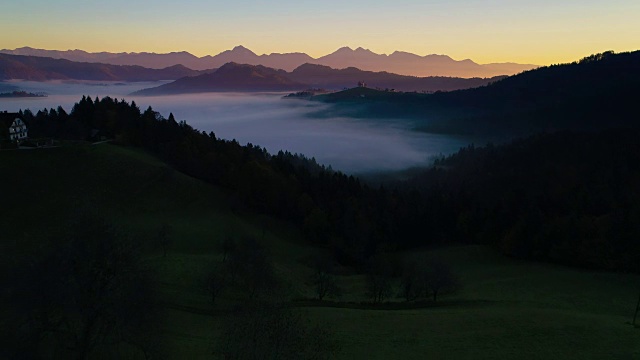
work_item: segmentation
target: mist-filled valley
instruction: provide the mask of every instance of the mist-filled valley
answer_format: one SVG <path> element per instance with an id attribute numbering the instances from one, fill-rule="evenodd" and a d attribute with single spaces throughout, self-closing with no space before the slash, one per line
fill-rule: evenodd
<path id="1" fill-rule="evenodd" d="M 639 0 L 593 1 L 372 1 L 80 1 L 13 0 L 1 4 L 0 10 L 0 131 L 0 360 L 183 360 L 351 360 L 640 359 L 640 29 Z"/>
<path id="2" fill-rule="evenodd" d="M 640 305 L 637 289 L 640 270 L 640 145 L 635 103 L 638 93 L 638 53 L 606 52 L 566 65 L 543 67 L 478 88 L 434 93 L 397 91 L 360 86 L 337 92 L 311 89 L 287 95 L 275 92 L 210 92 L 186 95 L 135 96 L 137 90 L 156 86 L 164 82 L 115 83 L 10 81 L 0 84 L 0 135 L 0 184 L 4 190 L 2 204 L 9 216 L 0 217 L 0 325 L 0 358 L 136 358 L 284 358 L 308 359 L 431 358 L 637 358 Z"/>
<path id="3" fill-rule="evenodd" d="M 273 154 L 281 150 L 302 154 L 336 170 L 352 174 L 395 171 L 408 168 L 428 165 L 434 158 L 454 152 L 474 140 L 480 140 L 451 135 L 435 134 L 414 131 L 412 121 L 405 119 L 358 119 L 323 115 L 332 105 L 293 99 L 282 99 L 283 93 L 214 93 L 160 96 L 130 96 L 132 92 L 161 84 L 156 82 L 119 83 L 77 82 L 54 82 L 9 81 L 2 84 L 6 87 L 11 87 L 32 93 L 45 93 L 48 97 L 0 99 L 0 110 L 11 112 L 28 109 L 35 113 L 39 110 L 62 107 L 68 112 L 83 95 L 101 98 L 105 96 L 133 101 L 143 110 L 150 106 L 166 118 L 172 112 L 178 121 L 185 121 L 194 128 L 208 133 L 213 131 L 217 137 L 229 140 L 235 139 L 242 145 L 249 143 L 263 147 Z"/>

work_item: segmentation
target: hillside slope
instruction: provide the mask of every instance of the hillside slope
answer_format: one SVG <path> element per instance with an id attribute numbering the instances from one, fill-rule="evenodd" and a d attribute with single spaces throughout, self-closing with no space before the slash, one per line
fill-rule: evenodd
<path id="1" fill-rule="evenodd" d="M 26 245 L 31 241 L 37 242 L 64 226 L 77 211 L 89 210 L 94 211 L 136 237 L 146 238 L 156 233 L 162 223 L 170 223 L 175 229 L 177 240 L 174 244 L 177 250 L 215 249 L 218 245 L 215 234 L 225 232 L 227 226 L 252 227 L 232 213 L 228 205 L 230 201 L 224 193 L 214 186 L 184 175 L 140 150 L 106 144 L 95 146 L 74 146 L 31 151 L 0 151 L 0 187 L 13 190 L 4 194 L 2 198 L 3 208 L 10 209 L 10 216 L 0 217 L 4 241 L 1 246 L 12 244 Z"/>
<path id="2" fill-rule="evenodd" d="M 292 80 L 308 84 L 315 88 L 340 89 L 353 87 L 359 82 L 364 82 L 371 88 L 394 89 L 404 91 L 425 91 L 429 92 L 440 91 L 449 91 L 483 86 L 504 78 L 500 76 L 491 78 L 468 78 L 435 76 L 423 77 L 408 76 L 385 72 L 364 71 L 354 67 L 336 69 L 326 66 L 306 63 L 287 74 Z"/>
<path id="3" fill-rule="evenodd" d="M 353 89 L 343 92 L 319 96 L 315 99 L 336 104 L 346 113 L 367 117 L 408 117 L 423 120 L 422 130 L 465 133 L 522 135 L 543 130 L 574 129 L 586 130 L 620 126 L 638 126 L 635 101 L 640 95 L 640 51 L 616 54 L 610 52 L 591 56 L 574 63 L 539 68 L 506 78 L 484 87 L 435 94 L 424 96 L 379 92 L 374 96 L 374 90 Z M 355 112 L 353 104 L 358 104 L 360 109 Z"/>

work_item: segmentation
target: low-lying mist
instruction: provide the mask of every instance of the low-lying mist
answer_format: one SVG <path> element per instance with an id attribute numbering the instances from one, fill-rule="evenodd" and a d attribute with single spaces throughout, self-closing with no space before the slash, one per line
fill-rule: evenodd
<path id="1" fill-rule="evenodd" d="M 149 106 L 167 118 L 171 112 L 178 121 L 184 120 L 195 129 L 208 132 L 212 131 L 219 137 L 230 140 L 235 139 L 242 144 L 250 143 L 262 146 L 275 155 L 281 149 L 315 158 L 320 163 L 344 172 L 357 174 L 370 172 L 402 170 L 411 167 L 427 165 L 433 157 L 453 152 L 468 143 L 467 139 L 445 135 L 413 132 L 405 120 L 368 120 L 339 117 L 331 118 L 320 118 L 311 115 L 330 105 L 299 100 L 282 99 L 282 94 L 259 94 L 215 93 L 151 97 L 127 96 L 133 91 L 159 85 L 155 83 L 128 83 L 50 82 L 10 82 L 9 84 L 28 92 L 43 92 L 50 95 L 45 98 L 22 98 L 0 99 L 0 110 L 14 111 L 29 109 L 34 112 L 47 108 L 55 108 L 60 105 L 68 112 L 83 95 L 109 96 L 129 101 L 134 100 L 143 111 Z"/>

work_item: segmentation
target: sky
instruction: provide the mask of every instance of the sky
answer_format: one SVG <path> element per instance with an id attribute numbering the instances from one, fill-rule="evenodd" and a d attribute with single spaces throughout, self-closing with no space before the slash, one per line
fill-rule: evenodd
<path id="1" fill-rule="evenodd" d="M 111 0 L 107 1 L 75 0 L 5 0 L 0 5 L 0 48 L 11 49 L 26 46 L 56 50 L 80 49 L 92 52 L 158 52 L 187 51 L 198 56 L 213 55 L 241 44 L 257 53 L 305 52 L 314 57 L 325 55 L 343 46 L 362 47 L 378 53 L 391 53 L 397 50 L 420 54 L 446 54 L 457 60 L 470 59 L 480 63 L 513 62 L 543 65 L 574 61 L 590 54 L 611 50 L 618 52 L 640 50 L 640 1 L 636 0 L 435 0 L 396 0 L 392 1 L 364 0 L 319 1 L 295 0 L 252 1 L 244 0 L 224 1 L 208 0 Z"/>

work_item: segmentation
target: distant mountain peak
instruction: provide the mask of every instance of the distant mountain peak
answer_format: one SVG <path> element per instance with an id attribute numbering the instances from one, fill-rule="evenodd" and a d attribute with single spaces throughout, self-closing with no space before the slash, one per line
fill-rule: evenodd
<path id="1" fill-rule="evenodd" d="M 345 46 L 336 50 L 333 54 L 349 52 L 349 53 L 354 51 L 354 50 L 347 46 Z"/>
<path id="2" fill-rule="evenodd" d="M 245 55 L 256 55 L 254 52 L 245 47 L 241 45 L 237 45 L 239 46 L 235 46 L 231 51 L 231 52 Z"/>
<path id="3" fill-rule="evenodd" d="M 261 65 L 272 68 L 292 71 L 304 63 L 315 63 L 339 69 L 354 67 L 369 71 L 385 71 L 404 75 L 417 76 L 487 77 L 514 74 L 537 67 L 529 64 L 500 63 L 496 64 L 478 64 L 468 59 L 462 60 L 455 60 L 446 55 L 429 54 L 424 56 L 402 51 L 395 51 L 390 54 L 378 54 L 363 47 L 357 47 L 355 50 L 348 46 L 344 46 L 330 54 L 315 58 L 303 53 L 275 53 L 258 55 L 243 45 L 239 45 L 213 56 L 209 55 L 199 57 L 184 51 L 159 54 L 151 53 L 133 53 L 87 52 L 78 49 L 65 51 L 37 49 L 26 46 L 12 50 L 5 49 L 0 52 L 15 55 L 50 57 L 82 62 L 111 64 L 116 65 L 136 65 L 156 69 L 162 69 L 177 64 L 182 64 L 191 69 L 201 71 L 219 68 L 226 63 L 233 61 L 242 64 Z"/>
<path id="4" fill-rule="evenodd" d="M 409 52 L 403 51 L 395 51 L 389 55 L 389 57 L 394 58 L 423 58 L 420 56 Z"/>

